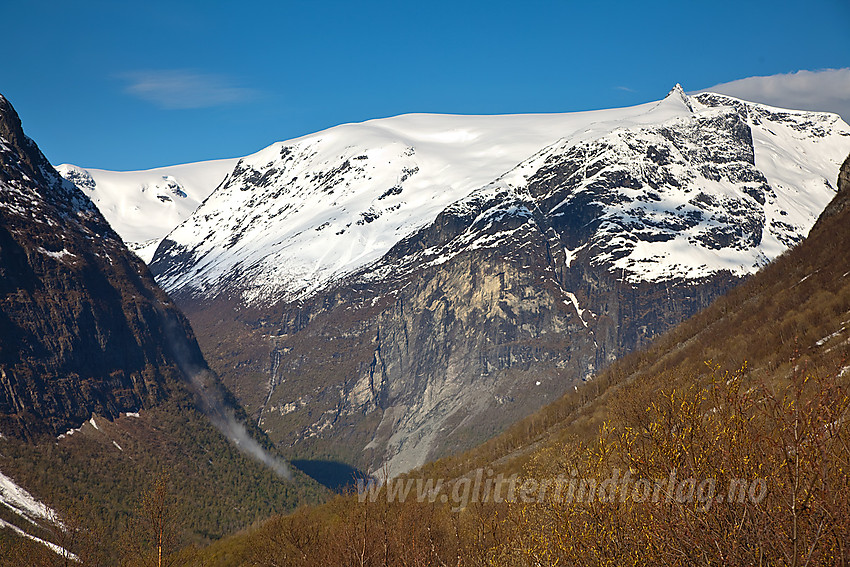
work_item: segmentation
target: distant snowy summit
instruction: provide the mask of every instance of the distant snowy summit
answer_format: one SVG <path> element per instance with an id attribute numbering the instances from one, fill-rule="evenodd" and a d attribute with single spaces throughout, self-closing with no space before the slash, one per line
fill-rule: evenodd
<path id="1" fill-rule="evenodd" d="M 544 215 L 552 217 L 559 245 L 567 255 L 584 253 L 589 261 L 607 264 L 634 282 L 700 277 L 725 269 L 739 276 L 755 270 L 804 237 L 835 192 L 833 181 L 850 147 L 850 127 L 834 114 L 779 109 L 710 93 L 688 96 L 678 84 L 663 100 L 627 108 L 563 114 L 483 116 L 413 114 L 344 125 L 271 146 L 246 158 L 127 173 L 64 167 L 59 170 L 88 194 L 127 242 L 153 241 L 142 253 L 167 291 L 208 297 L 235 292 L 246 303 L 273 303 L 307 296 L 369 266 L 382 267 L 416 260 L 383 257 L 396 245 L 428 227 L 439 215 L 488 203 L 481 215 Z M 416 252 L 423 260 L 434 261 L 465 246 L 496 245 L 500 237 L 488 234 L 480 218 L 460 240 Z M 174 187 L 188 196 L 175 198 Z"/>
<path id="2" fill-rule="evenodd" d="M 237 158 L 187 164 L 141 171 L 131 171 L 123 172 L 84 168 L 68 164 L 57 165 L 56 169 L 64 178 L 72 182 L 92 200 L 129 247 L 147 262 L 151 260 L 160 240 L 195 211 L 200 204 L 216 187 L 238 162 Z"/>

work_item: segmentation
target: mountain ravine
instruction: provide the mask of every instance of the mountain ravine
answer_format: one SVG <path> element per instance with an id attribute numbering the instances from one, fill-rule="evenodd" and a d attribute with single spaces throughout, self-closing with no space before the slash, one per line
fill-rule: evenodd
<path id="1" fill-rule="evenodd" d="M 344 461 L 372 472 L 399 473 L 444 454 L 472 446 L 566 391 L 605 365 L 709 304 L 714 298 L 803 238 L 835 193 L 834 180 L 850 146 L 850 128 L 835 115 L 781 110 L 708 93 L 688 97 L 678 86 L 662 101 L 628 109 L 546 117 L 434 117 L 399 117 L 345 126 L 270 148 L 241 161 L 204 203 L 159 245 L 150 268 L 191 319 L 208 360 L 278 446 L 291 458 Z M 494 125 L 522 125 L 550 135 L 542 122 L 561 132 L 482 183 L 471 183 L 487 168 L 470 166 L 442 146 L 484 159 L 488 139 L 500 141 L 490 149 L 507 147 Z"/>

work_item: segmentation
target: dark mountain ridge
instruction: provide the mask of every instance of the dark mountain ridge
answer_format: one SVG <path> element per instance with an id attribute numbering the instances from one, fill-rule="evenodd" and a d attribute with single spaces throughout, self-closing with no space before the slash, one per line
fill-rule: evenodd
<path id="1" fill-rule="evenodd" d="M 0 430 L 5 435 L 32 437 L 44 434 L 55 436 L 79 425 L 94 413 L 109 418 L 148 407 L 167 397 L 172 384 L 183 379 L 174 356 L 176 348 L 197 367 L 206 367 L 188 322 L 156 284 L 143 262 L 130 252 L 88 198 L 57 174 L 33 141 L 24 134 L 19 117 L 6 99 L 0 97 L 0 296 Z"/>
<path id="2" fill-rule="evenodd" d="M 169 512 L 181 520 L 173 527 L 174 544 L 209 542 L 304 501 L 320 500 L 325 491 L 296 471 L 294 475 L 270 450 L 272 444 L 257 428 L 244 426 L 245 413 L 208 368 L 187 319 L 155 282 L 144 263 L 130 251 L 83 192 L 57 174 L 33 141 L 24 134 L 19 117 L 8 101 L 0 96 L 0 476 L 0 565 L 49 564 L 73 558 L 61 549 L 77 555 L 83 563 L 112 564 L 122 551 L 116 542 L 138 518 L 141 501 L 153 482 L 171 478 Z"/>

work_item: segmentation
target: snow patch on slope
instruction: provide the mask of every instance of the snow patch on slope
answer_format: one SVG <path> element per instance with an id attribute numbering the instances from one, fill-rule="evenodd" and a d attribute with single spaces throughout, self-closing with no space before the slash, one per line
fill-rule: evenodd
<path id="1" fill-rule="evenodd" d="M 18 485 L 9 477 L 0 472 L 0 503 L 15 513 L 33 524 L 37 525 L 37 521 L 41 520 L 51 522 L 55 522 L 57 515 L 53 510 L 37 500 L 27 491 Z"/>
<path id="2" fill-rule="evenodd" d="M 36 499 L 27 491 L 18 485 L 9 477 L 0 472 L 0 503 L 8 509 L 34 526 L 52 525 L 61 530 L 65 529 L 56 512 Z M 76 556 L 58 545 L 35 536 L 10 522 L 0 519 L 0 528 L 9 528 L 18 535 L 35 541 L 47 547 L 60 556 L 75 561 L 79 560 Z"/>
<path id="3" fill-rule="evenodd" d="M 76 562 L 80 559 L 76 555 L 55 544 L 28 533 L 15 525 L 4 520 L 0 519 L 0 528 L 6 528 L 10 529 L 18 535 L 39 543 L 43 545 L 61 557 L 66 558 L 72 561 Z"/>

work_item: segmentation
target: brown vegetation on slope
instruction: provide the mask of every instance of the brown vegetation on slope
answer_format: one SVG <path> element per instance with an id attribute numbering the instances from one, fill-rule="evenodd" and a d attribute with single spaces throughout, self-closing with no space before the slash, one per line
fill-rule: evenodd
<path id="1" fill-rule="evenodd" d="M 412 474 L 418 477 L 455 479 L 448 492 L 480 468 L 519 474 L 518 483 L 556 477 L 589 479 L 599 486 L 616 471 L 631 474 L 633 483 L 615 490 L 612 500 L 566 501 L 549 494 L 530 503 L 470 503 L 453 513 L 451 503 L 388 502 L 385 496 L 361 503 L 354 497 L 341 497 L 329 505 L 271 521 L 255 531 L 230 539 L 207 551 L 222 564 L 271 565 L 423 565 L 430 564 L 481 565 L 760 564 L 815 565 L 846 564 L 850 558 L 850 499 L 845 488 L 850 484 L 850 431 L 847 426 L 850 340 L 850 268 L 845 251 L 850 247 L 848 199 L 850 190 L 845 181 L 832 205 L 805 241 L 707 309 L 655 341 L 650 348 L 625 357 L 575 393 L 569 394 L 473 451 L 433 463 Z M 710 478 L 716 490 L 709 498 L 679 498 L 677 491 L 682 485 L 686 497 L 692 484 L 664 485 L 674 470 L 680 479 L 693 479 L 693 494 Z M 646 501 L 634 487 L 640 479 L 659 494 L 658 501 Z M 745 481 L 746 495 L 729 498 L 733 480 Z"/>

